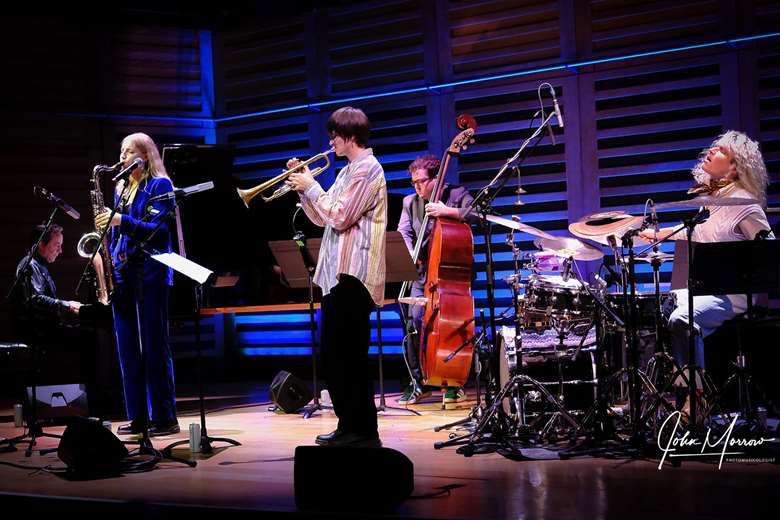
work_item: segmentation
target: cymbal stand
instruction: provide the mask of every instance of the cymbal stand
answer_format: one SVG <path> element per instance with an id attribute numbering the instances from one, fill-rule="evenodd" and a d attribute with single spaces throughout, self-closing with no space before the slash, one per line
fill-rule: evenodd
<path id="1" fill-rule="evenodd" d="M 666 398 L 666 394 L 657 390 L 670 387 L 673 381 L 672 376 L 679 368 L 674 358 L 670 355 L 663 331 L 665 328 L 663 324 L 661 295 L 660 288 L 660 267 L 663 262 L 657 255 L 650 261 L 653 269 L 654 293 L 654 300 L 655 352 L 648 362 L 647 369 L 645 376 L 653 388 L 648 397 L 642 399 L 643 412 L 640 420 L 643 424 L 652 416 L 650 410 L 656 410 L 660 405 L 668 412 L 674 411 L 674 405 Z M 651 249 L 657 253 L 659 249 L 657 244 Z M 644 388 L 648 388 L 647 383 Z"/>
<path id="2" fill-rule="evenodd" d="M 492 240 L 491 223 L 486 219 L 487 215 L 492 213 L 491 202 L 499 193 L 501 189 L 508 181 L 511 175 L 506 174 L 512 167 L 519 166 L 525 157 L 521 157 L 528 147 L 532 143 L 530 150 L 533 150 L 543 137 L 543 132 L 557 112 L 552 111 L 549 115 L 543 116 L 543 120 L 531 136 L 527 138 L 513 156 L 506 160 L 492 180 L 479 191 L 472 201 L 469 209 L 479 212 L 481 224 L 485 238 L 486 256 L 486 290 L 490 315 L 490 324 L 492 347 L 489 366 L 489 383 L 486 395 L 486 401 L 488 405 L 492 405 L 493 398 L 498 389 L 497 379 L 495 372 L 499 365 L 499 353 L 495 323 L 495 311 L 492 248 Z"/>
<path id="3" fill-rule="evenodd" d="M 682 225 L 675 230 L 661 241 L 657 241 L 640 252 L 641 254 L 657 246 L 660 242 L 668 240 L 682 230 L 686 230 L 689 268 L 688 266 L 688 330 L 689 352 L 688 364 L 684 367 L 677 367 L 665 385 L 660 393 L 656 391 L 654 396 L 656 400 L 639 418 L 640 424 L 644 424 L 655 412 L 658 406 L 662 404 L 668 409 L 673 409 L 667 400 L 663 398 L 663 394 L 669 391 L 679 375 L 689 389 L 689 413 L 691 428 L 696 429 L 702 427 L 698 420 L 710 411 L 706 410 L 701 414 L 697 413 L 697 380 L 702 382 L 704 395 L 711 397 L 714 392 L 714 386 L 702 368 L 696 364 L 695 357 L 697 333 L 693 316 L 693 283 L 692 274 L 693 254 L 692 237 L 695 226 L 705 221 L 709 216 L 709 210 L 703 208 L 692 217 L 684 220 Z"/>

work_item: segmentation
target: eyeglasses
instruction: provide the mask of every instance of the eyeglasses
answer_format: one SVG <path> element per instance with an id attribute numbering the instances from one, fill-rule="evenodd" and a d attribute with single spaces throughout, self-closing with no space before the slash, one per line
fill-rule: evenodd
<path id="1" fill-rule="evenodd" d="M 410 181 L 412 186 L 422 185 L 426 184 L 433 179 L 426 178 L 422 178 L 424 179 L 419 179 L 415 180 L 413 179 Z"/>

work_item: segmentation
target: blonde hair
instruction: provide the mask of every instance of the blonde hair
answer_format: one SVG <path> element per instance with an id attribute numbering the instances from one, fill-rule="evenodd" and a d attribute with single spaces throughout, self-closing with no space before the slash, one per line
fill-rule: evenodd
<path id="1" fill-rule="evenodd" d="M 146 156 L 146 160 L 143 173 L 141 178 L 152 177 L 160 177 L 169 178 L 157 147 L 151 137 L 144 133 L 134 133 L 125 137 L 122 142 L 122 149 L 128 143 L 130 143 L 139 150 L 140 153 Z"/>
<path id="2" fill-rule="evenodd" d="M 745 133 L 732 130 L 728 130 L 713 141 L 711 147 L 723 147 L 729 150 L 737 175 L 734 183 L 743 188 L 761 202 L 762 206 L 766 206 L 766 192 L 769 181 L 766 167 L 758 143 L 749 138 Z M 704 149 L 696 168 L 700 168 L 708 152 Z"/>

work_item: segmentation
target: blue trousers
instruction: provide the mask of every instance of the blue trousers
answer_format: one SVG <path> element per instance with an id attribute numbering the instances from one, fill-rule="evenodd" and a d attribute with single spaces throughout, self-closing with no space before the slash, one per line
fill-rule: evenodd
<path id="1" fill-rule="evenodd" d="M 143 286 L 143 297 L 141 323 L 143 334 L 143 345 L 146 355 L 146 404 L 149 418 L 154 422 L 166 422 L 176 420 L 174 375 L 172 354 L 168 341 L 168 299 L 169 287 L 164 280 L 160 279 L 153 283 L 145 282 Z M 142 358 L 138 336 L 138 325 L 136 317 L 136 294 L 131 283 L 121 285 L 115 294 L 112 304 L 119 357 L 122 374 L 127 415 L 130 420 L 143 419 L 145 415 L 143 407 L 144 374 L 142 370 Z"/>
<path id="2" fill-rule="evenodd" d="M 705 296 L 693 296 L 693 308 L 694 327 L 697 332 L 695 339 L 695 361 L 698 366 L 704 368 L 704 343 L 703 338 L 711 334 L 726 321 L 746 311 L 746 304 L 737 306 L 725 295 L 707 295 Z M 672 313 L 669 319 L 672 355 L 681 367 L 688 364 L 689 358 L 688 327 L 689 316 L 688 297 L 687 289 L 675 290 L 677 301 L 677 307 Z"/>

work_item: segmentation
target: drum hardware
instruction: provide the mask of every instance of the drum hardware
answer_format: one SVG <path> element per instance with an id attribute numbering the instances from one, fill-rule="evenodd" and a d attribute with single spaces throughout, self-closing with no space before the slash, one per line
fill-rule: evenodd
<path id="1" fill-rule="evenodd" d="M 495 372 L 489 376 L 490 382 L 486 396 L 486 408 L 473 433 L 467 437 L 462 437 L 458 442 L 466 445 L 459 447 L 457 452 L 469 457 L 487 446 L 476 446 L 477 442 L 486 441 L 493 445 L 499 444 L 511 447 L 510 438 L 515 438 L 520 430 L 503 412 L 501 405 L 506 395 L 520 384 L 528 383 L 534 386 L 539 393 L 556 406 L 565 420 L 577 428 L 578 423 L 543 386 L 531 378 L 521 374 L 515 375 L 510 382 L 502 388 L 498 388 Z M 518 151 L 504 163 L 495 176 L 475 197 L 469 209 L 479 212 L 481 217 L 486 249 L 486 288 L 490 319 L 490 330 L 493 343 L 492 348 L 490 369 L 495 371 L 500 361 L 496 328 L 492 254 L 491 227 L 495 218 L 492 214 L 491 202 L 497 195 L 508 180 L 507 170 L 521 163 L 521 157 L 529 144 L 538 144 L 542 137 L 543 130 L 558 111 L 542 116 L 542 121 L 530 137 L 525 140 Z M 515 458 L 526 458 L 517 450 L 513 450 Z M 520 300 L 515 293 L 512 303 L 517 306 Z M 519 230 L 531 233 L 530 229 L 524 228 Z M 522 226 L 513 226 L 508 226 L 514 230 Z M 519 284 L 515 283 L 511 286 L 516 289 Z M 434 447 L 444 447 L 440 442 Z M 516 319 L 515 328 L 520 328 Z M 448 445 L 456 442 L 454 438 Z"/>
<path id="2" fill-rule="evenodd" d="M 476 403 L 465 418 L 449 423 L 433 427 L 435 432 L 456 427 L 461 427 L 470 433 L 458 436 L 452 433 L 449 440 L 434 443 L 434 448 L 439 449 L 463 443 L 476 430 L 484 415 L 485 408 L 482 399 L 481 387 L 480 383 L 482 367 L 480 357 L 484 353 L 489 353 L 487 348 L 488 342 L 487 338 L 488 326 L 485 317 L 484 310 L 480 308 L 480 313 L 481 329 L 480 333 L 469 339 L 466 343 L 475 343 L 473 360 L 474 364 L 473 372 L 475 380 Z M 500 319 L 506 316 L 511 308 L 504 310 L 498 318 Z M 460 348 L 466 347 L 463 344 Z"/>
<path id="3" fill-rule="evenodd" d="M 643 229 L 643 225 L 635 226 L 632 222 L 627 231 L 621 238 L 622 248 L 628 250 L 628 261 L 622 260 L 622 250 L 617 247 L 616 237 L 612 234 L 606 236 L 606 243 L 613 249 L 616 266 L 619 265 L 623 282 L 623 314 L 625 322 L 619 318 L 606 302 L 594 295 L 594 301 L 598 302 L 600 310 L 606 312 L 616 325 L 625 329 L 629 347 L 629 359 L 628 366 L 623 368 L 605 380 L 605 375 L 608 368 L 605 353 L 601 353 L 600 359 L 597 390 L 598 397 L 586 414 L 582 423 L 590 428 L 578 428 L 574 437 L 587 432 L 586 440 L 568 450 L 560 451 L 559 456 L 564 459 L 580 455 L 601 453 L 614 448 L 604 448 L 588 449 L 592 443 L 601 443 L 608 440 L 616 440 L 616 431 L 613 419 L 610 415 L 610 394 L 609 390 L 618 380 L 622 380 L 624 376 L 628 376 L 630 423 L 633 428 L 630 442 L 617 449 L 636 451 L 641 443 L 641 438 L 638 432 L 639 404 L 639 383 L 645 381 L 644 374 L 639 375 L 638 364 L 638 338 L 636 332 L 637 315 L 635 305 L 636 289 L 635 262 L 633 246 L 633 238 Z"/>

